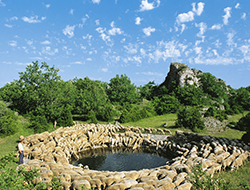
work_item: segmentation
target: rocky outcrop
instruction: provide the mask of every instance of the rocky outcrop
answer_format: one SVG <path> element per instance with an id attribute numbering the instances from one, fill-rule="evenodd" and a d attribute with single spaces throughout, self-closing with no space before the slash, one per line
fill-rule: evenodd
<path id="1" fill-rule="evenodd" d="M 174 80 L 179 87 L 183 87 L 189 84 L 190 85 L 195 85 L 199 86 L 199 80 L 198 75 L 201 74 L 202 74 L 202 72 L 195 69 L 190 69 L 186 64 L 182 63 L 171 63 L 170 67 L 170 71 L 169 71 L 165 80 L 162 84 L 163 85 L 165 85 L 168 89 L 172 89 L 173 85 L 173 82 Z"/>
<path id="2" fill-rule="evenodd" d="M 34 182 L 42 182 L 47 183 L 51 181 L 53 175 L 60 178 L 65 189 L 79 189 L 83 186 L 87 189 L 91 187 L 98 189 L 180 189 L 191 189 L 191 185 L 187 180 L 187 175 L 192 172 L 192 167 L 201 162 L 203 170 L 212 175 L 215 173 L 228 168 L 232 170 L 237 169 L 250 155 L 250 147 L 246 144 L 243 141 L 209 136 L 204 136 L 188 132 L 176 131 L 176 136 L 164 136 L 164 138 L 149 134 L 146 135 L 141 133 L 142 128 L 134 127 L 124 127 L 119 125 L 81 124 L 77 124 L 71 127 L 60 128 L 55 131 L 50 133 L 46 132 L 26 137 L 24 141 L 25 153 L 30 160 L 23 166 L 28 170 L 34 167 L 40 170 L 40 176 Z M 83 167 L 70 165 L 69 160 L 73 157 L 78 158 L 78 152 L 84 152 L 85 150 L 103 147 L 113 147 L 124 146 L 133 149 L 140 147 L 146 147 L 161 151 L 171 151 L 176 154 L 176 157 L 162 166 L 154 169 L 145 169 L 137 171 L 115 172 L 90 170 L 87 166 Z M 119 131 L 123 133 L 115 133 Z"/>

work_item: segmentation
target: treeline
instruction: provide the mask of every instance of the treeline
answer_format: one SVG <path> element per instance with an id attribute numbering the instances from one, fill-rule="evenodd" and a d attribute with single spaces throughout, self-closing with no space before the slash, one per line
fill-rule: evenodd
<path id="1" fill-rule="evenodd" d="M 200 118 L 200 108 L 209 108 L 204 115 L 215 117 L 220 120 L 226 119 L 227 116 L 235 113 L 242 113 L 246 110 L 250 110 L 250 87 L 244 88 L 234 89 L 227 85 L 221 80 L 217 79 L 209 73 L 202 73 L 199 75 L 200 83 L 183 87 L 179 87 L 175 81 L 172 89 L 167 89 L 164 83 L 158 85 L 151 81 L 144 85 L 138 87 L 132 84 L 128 76 L 124 75 L 113 77 L 108 83 L 95 80 L 91 80 L 87 77 L 83 78 L 75 78 L 69 81 L 63 81 L 58 74 L 59 70 L 54 67 L 50 67 L 47 63 L 43 62 L 40 64 L 36 61 L 26 67 L 25 71 L 19 73 L 19 79 L 9 83 L 0 89 L 0 135 L 9 135 L 15 132 L 15 125 L 17 113 L 29 119 L 31 128 L 36 132 L 41 132 L 46 130 L 53 124 L 57 124 L 57 126 L 69 126 L 73 124 L 73 117 L 78 120 L 93 122 L 102 121 L 108 122 L 116 120 L 122 123 L 139 120 L 143 118 L 170 113 L 177 113 L 183 117 L 196 115 Z M 182 126 L 180 122 L 176 124 Z"/>

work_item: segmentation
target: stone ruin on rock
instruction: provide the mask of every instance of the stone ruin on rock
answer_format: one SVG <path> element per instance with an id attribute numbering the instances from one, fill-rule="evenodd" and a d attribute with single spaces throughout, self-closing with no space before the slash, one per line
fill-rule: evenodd
<path id="1" fill-rule="evenodd" d="M 40 169 L 40 177 L 37 177 L 34 183 L 41 182 L 48 183 L 52 178 L 52 174 L 61 179 L 64 189 L 81 189 L 81 185 L 87 188 L 94 187 L 97 189 L 120 190 L 130 189 L 132 190 L 155 189 L 191 189 L 192 184 L 188 183 L 187 176 L 191 171 L 194 165 L 202 162 L 203 170 L 212 175 L 216 172 L 220 172 L 221 169 L 238 169 L 249 156 L 250 147 L 242 141 L 201 135 L 188 132 L 177 131 L 175 136 L 170 135 L 161 140 L 153 138 L 155 136 L 148 134 L 146 135 L 142 134 L 146 130 L 152 133 L 158 130 L 150 128 L 145 129 L 138 127 L 124 127 L 120 125 L 82 124 L 77 124 L 71 127 L 60 128 L 50 133 L 46 132 L 29 136 L 25 138 L 24 143 L 25 148 L 24 151 L 29 160 L 24 166 L 28 171 L 33 167 Z M 145 169 L 137 171 L 112 172 L 106 171 L 98 171 L 92 170 L 87 167 L 79 167 L 69 164 L 69 160 L 73 157 L 77 158 L 77 153 L 85 150 L 102 147 L 111 147 L 114 146 L 124 146 L 133 149 L 140 147 L 148 147 L 162 151 L 171 151 L 175 153 L 177 157 L 163 166 L 152 169 Z M 170 132 L 166 130 L 164 131 L 158 131 L 164 134 Z"/>

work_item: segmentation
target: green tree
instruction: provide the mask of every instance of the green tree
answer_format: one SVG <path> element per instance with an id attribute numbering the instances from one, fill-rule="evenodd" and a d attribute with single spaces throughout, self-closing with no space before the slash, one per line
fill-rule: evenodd
<path id="1" fill-rule="evenodd" d="M 157 86 L 156 85 L 154 82 L 155 81 L 152 81 L 148 82 L 148 83 L 144 85 L 139 87 L 140 93 L 141 98 L 148 99 L 146 100 L 150 100 L 154 97 L 154 93 Z"/>
<path id="2" fill-rule="evenodd" d="M 165 94 L 167 95 L 162 95 L 158 97 L 154 97 L 154 102 L 153 100 L 155 108 L 155 109 L 158 115 L 160 115 L 170 113 L 175 113 L 177 111 L 180 104 L 178 100 L 178 99 L 173 96 L 169 95 Z"/>
<path id="3" fill-rule="evenodd" d="M 10 84 L 7 84 L 1 91 L 1 96 L 3 100 L 11 102 L 15 110 L 22 114 L 26 114 L 30 115 L 33 119 L 33 121 L 44 119 L 40 118 L 35 119 L 34 117 L 45 117 L 47 122 L 53 122 L 59 119 L 63 115 L 65 115 L 65 112 L 69 113 L 68 109 L 71 111 L 75 100 L 74 95 L 74 86 L 69 82 L 64 82 L 58 74 L 58 70 L 54 66 L 50 67 L 47 63 L 43 62 L 40 64 L 36 61 L 26 67 L 26 72 L 20 72 L 19 75 L 20 75 L 19 80 L 16 80 Z M 10 96 L 8 97 L 2 94 L 5 93 Z M 70 125 L 70 123 L 67 124 Z"/>
<path id="4" fill-rule="evenodd" d="M 122 76 L 116 75 L 116 77 L 111 79 L 110 82 L 107 87 L 106 91 L 109 98 L 112 103 L 115 104 L 123 105 L 126 102 L 131 104 L 132 103 L 137 103 L 139 100 L 140 95 L 135 85 L 133 84 L 131 84 L 131 80 L 125 75 L 120 75 Z"/>
<path id="5" fill-rule="evenodd" d="M 76 89 L 76 99 L 75 103 L 74 112 L 76 114 L 82 115 L 86 115 L 88 118 L 88 115 L 91 110 L 94 112 L 97 119 L 105 121 L 109 121 L 113 119 L 113 115 L 114 115 L 112 106 L 105 91 L 101 82 L 97 81 L 91 80 L 87 77 L 83 78 L 85 79 L 79 79 L 75 78 L 73 84 L 75 85 Z"/>
<path id="6" fill-rule="evenodd" d="M 17 122 L 17 116 L 16 116 L 14 111 L 13 111 L 8 108 L 8 104 L 7 104 L 2 101 L 0 101 L 0 137 L 8 136 L 9 135 L 14 134 L 17 130 L 17 126 L 16 128 Z"/>
<path id="7" fill-rule="evenodd" d="M 204 122 L 202 119 L 201 114 L 197 108 L 195 107 L 183 107 L 178 110 L 177 116 L 176 127 L 181 128 L 188 128 L 195 132 L 200 132 L 198 131 L 205 129 Z"/>

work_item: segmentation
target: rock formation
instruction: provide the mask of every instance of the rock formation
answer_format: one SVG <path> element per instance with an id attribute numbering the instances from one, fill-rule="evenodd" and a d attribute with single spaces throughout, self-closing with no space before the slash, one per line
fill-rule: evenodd
<path id="1" fill-rule="evenodd" d="M 202 72 L 195 69 L 190 69 L 186 64 L 182 63 L 171 63 L 170 67 L 170 71 L 169 71 L 165 80 L 161 85 L 165 85 L 168 89 L 172 89 L 173 85 L 172 82 L 175 81 L 176 81 L 176 83 L 179 87 L 183 87 L 187 85 L 187 84 L 191 85 L 195 85 L 199 86 L 199 80 L 198 75 L 201 74 L 202 74 Z"/>

